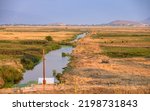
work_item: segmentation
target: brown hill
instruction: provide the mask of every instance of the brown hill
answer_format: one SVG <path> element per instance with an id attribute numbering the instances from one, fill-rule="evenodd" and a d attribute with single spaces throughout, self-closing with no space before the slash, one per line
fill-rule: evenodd
<path id="1" fill-rule="evenodd" d="M 108 24 L 108 25 L 117 26 L 141 26 L 145 24 L 142 23 L 133 21 L 123 20 L 115 20 L 117 21 L 113 21 L 109 23 Z"/>
<path id="2" fill-rule="evenodd" d="M 143 21 L 143 23 L 148 24 L 150 25 L 150 17 L 146 19 Z"/>

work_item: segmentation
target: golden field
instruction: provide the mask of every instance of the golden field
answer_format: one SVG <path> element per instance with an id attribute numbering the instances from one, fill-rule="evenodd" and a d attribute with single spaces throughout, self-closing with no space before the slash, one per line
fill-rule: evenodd
<path id="1" fill-rule="evenodd" d="M 74 38 L 77 34 L 81 33 L 80 30 L 69 29 L 65 28 L 53 28 L 45 26 L 1 26 L 0 29 L 0 88 L 12 87 L 13 85 L 18 83 L 22 78 L 23 77 L 23 73 L 25 70 L 29 70 L 33 69 L 35 65 L 36 65 L 40 62 L 42 55 L 42 50 L 45 49 L 46 54 L 50 51 L 58 49 L 61 47 L 62 41 L 64 43 Z M 51 38 L 49 41 L 47 37 Z"/>
<path id="2" fill-rule="evenodd" d="M 30 91 L 31 87 L 27 87 L 28 91 L 24 88 L 20 89 L 23 91 L 16 93 L 51 93 L 56 94 L 54 93 L 63 94 L 73 93 L 82 94 L 150 94 L 150 28 L 148 27 L 97 27 L 79 27 L 63 27 L 64 30 L 68 29 L 73 30 L 71 29 L 78 30 L 86 30 L 90 33 L 87 36 L 77 41 L 76 46 L 73 51 L 71 55 L 72 56 L 71 61 L 68 66 L 61 78 L 62 83 L 55 85 L 46 85 L 44 90 L 42 85 L 34 85 L 34 90 Z M 17 89 L 10 89 L 6 90 L 2 89 L 0 93 L 6 92 L 7 93 L 14 93 L 13 91 Z M 56 32 L 50 32 L 51 34 Z M 62 33 L 59 32 L 58 35 Z"/>
<path id="3" fill-rule="evenodd" d="M 72 62 L 70 63 L 70 67 L 73 67 L 72 70 L 66 72 L 63 79 L 66 83 L 70 84 L 75 85 L 74 91 L 77 93 L 92 93 L 97 94 L 101 93 L 108 94 L 106 93 L 117 94 L 129 94 L 150 93 L 150 28 L 132 27 L 127 28 L 127 27 L 104 27 L 92 29 L 92 32 L 84 38 L 78 41 L 77 45 L 72 54 L 73 58 Z"/>
<path id="4" fill-rule="evenodd" d="M 0 40 L 44 40 L 46 36 L 52 36 L 55 41 L 60 41 L 65 40 L 70 38 L 74 35 L 80 33 L 77 31 L 71 31 L 67 29 L 65 28 L 67 27 L 56 27 L 40 26 L 3 26 L 2 28 L 1 26 L 0 33 Z"/>
<path id="5" fill-rule="evenodd" d="M 76 32 L 76 28 L 70 28 L 70 30 L 65 27 L 58 27 L 52 26 L 54 27 L 48 26 L 1 26 L 0 29 L 0 38 L 1 44 L 0 42 L 1 47 L 0 49 L 5 49 L 9 48 L 12 49 L 19 48 L 24 48 L 24 46 L 22 45 L 18 45 L 14 43 L 15 44 L 6 44 L 5 42 L 15 41 L 30 40 L 45 40 L 45 37 L 48 36 L 52 36 L 53 40 L 57 42 L 60 42 L 64 40 L 70 39 L 77 34 L 81 33 L 80 32 L 80 30 L 77 30 Z M 19 63 L 18 57 L 15 57 L 11 55 L 6 55 L 0 54 L 0 66 L 3 65 L 13 65 L 11 66 L 21 68 L 21 65 Z M 31 47 L 35 48 L 37 46 L 30 46 L 25 48 L 31 48 Z"/>

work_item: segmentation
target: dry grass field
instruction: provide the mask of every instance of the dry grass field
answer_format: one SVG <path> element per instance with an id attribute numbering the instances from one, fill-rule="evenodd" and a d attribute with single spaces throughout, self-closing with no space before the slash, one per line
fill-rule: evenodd
<path id="1" fill-rule="evenodd" d="M 62 83 L 57 85 L 47 85 L 45 90 L 42 89 L 43 87 L 39 85 L 35 85 L 32 89 L 33 91 L 28 90 L 21 88 L 22 92 L 14 92 L 15 89 L 1 90 L 0 93 L 4 92 L 8 93 L 51 93 L 66 94 L 70 93 L 85 94 L 150 94 L 150 27 L 86 27 L 90 32 L 86 37 L 81 39 L 77 42 L 75 47 L 71 55 L 71 61 L 68 66 L 65 70 L 63 75 L 61 78 Z M 75 27 L 75 29 L 85 29 L 82 27 Z M 28 88 L 31 89 L 31 87 Z"/>
<path id="2" fill-rule="evenodd" d="M 52 36 L 55 41 L 60 41 L 68 39 L 74 35 L 78 33 L 80 32 L 72 30 L 67 30 L 66 27 L 58 28 L 60 27 L 56 27 L 40 26 L 11 26 L 13 27 L 9 26 L 10 27 L 6 26 L 8 27 L 1 27 L 0 30 L 0 40 L 44 40 L 46 36 Z"/>
<path id="3" fill-rule="evenodd" d="M 93 31 L 88 36 L 80 40 L 77 44 L 77 46 L 72 53 L 73 59 L 69 66 L 71 67 L 64 75 L 64 81 L 69 84 L 74 84 L 78 86 L 78 93 L 114 93 L 118 93 L 123 94 L 121 93 L 129 94 L 150 93 L 150 28 L 138 28 L 132 27 L 127 28 L 103 27 L 101 28 L 91 30 Z"/>
<path id="4" fill-rule="evenodd" d="M 10 87 L 15 83 L 17 83 L 21 78 L 22 80 L 22 75 L 23 71 L 31 69 L 33 69 L 33 67 L 39 63 L 40 59 L 42 56 L 42 51 L 44 48 L 46 52 L 60 48 L 62 46 L 60 46 L 62 41 L 74 38 L 77 34 L 81 33 L 80 30 L 74 29 L 68 29 L 65 27 L 57 27 L 39 26 L 1 26 L 0 29 L 0 86 L 6 87 Z M 52 38 L 52 41 L 49 41 L 45 38 L 49 36 L 53 37 Z M 14 75 L 17 75 L 16 78 L 14 78 Z"/>

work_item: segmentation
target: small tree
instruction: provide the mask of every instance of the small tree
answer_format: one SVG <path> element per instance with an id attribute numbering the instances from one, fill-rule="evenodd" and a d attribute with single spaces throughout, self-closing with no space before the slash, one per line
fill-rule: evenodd
<path id="1" fill-rule="evenodd" d="M 44 38 L 48 41 L 53 41 L 53 38 L 51 36 L 47 36 Z"/>
<path id="2" fill-rule="evenodd" d="M 0 77 L 0 88 L 2 88 L 3 87 L 5 83 L 3 79 Z"/>
<path id="3" fill-rule="evenodd" d="M 53 70 L 53 76 L 56 77 L 57 75 L 57 74 L 56 70 Z"/>

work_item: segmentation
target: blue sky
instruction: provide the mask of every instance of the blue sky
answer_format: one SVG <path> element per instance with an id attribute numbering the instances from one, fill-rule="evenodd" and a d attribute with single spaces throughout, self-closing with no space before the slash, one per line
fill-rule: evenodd
<path id="1" fill-rule="evenodd" d="M 140 21 L 150 17 L 149 11 L 150 7 L 150 0 L 0 0 L 0 24 L 5 24 L 9 23 L 14 24 L 16 23 L 21 24 L 43 24 L 54 23 L 59 22 L 69 24 L 100 24 L 109 22 L 115 20 L 129 20 Z"/>

